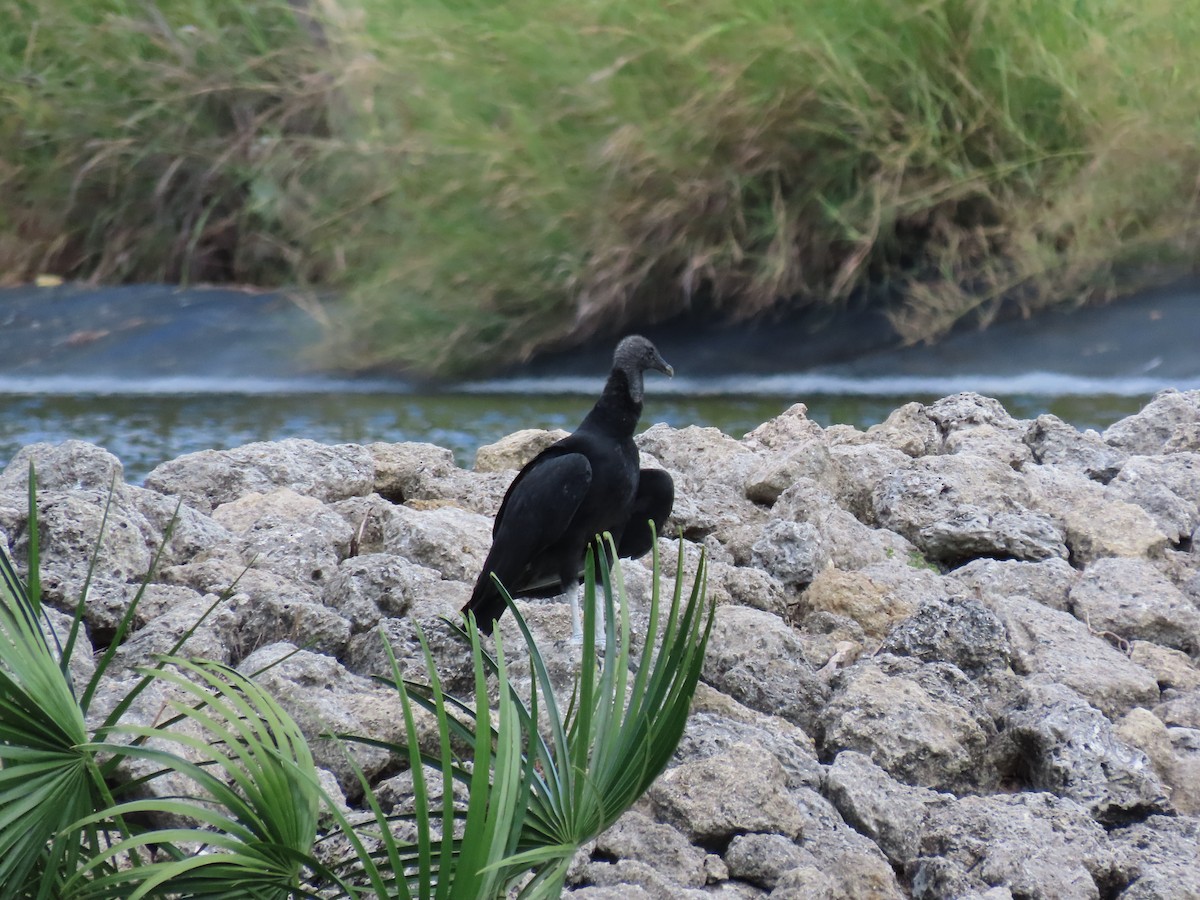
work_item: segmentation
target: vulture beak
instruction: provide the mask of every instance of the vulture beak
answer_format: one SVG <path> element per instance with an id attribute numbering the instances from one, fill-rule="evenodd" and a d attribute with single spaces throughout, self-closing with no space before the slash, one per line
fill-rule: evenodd
<path id="1" fill-rule="evenodd" d="M 655 363 L 654 368 L 669 377 L 673 377 L 674 372 L 673 367 L 664 360 L 661 355 L 656 352 L 654 362 Z"/>

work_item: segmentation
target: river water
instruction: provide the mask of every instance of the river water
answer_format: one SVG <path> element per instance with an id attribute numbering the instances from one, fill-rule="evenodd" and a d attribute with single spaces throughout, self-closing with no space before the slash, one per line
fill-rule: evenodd
<path id="1" fill-rule="evenodd" d="M 341 379 L 318 372 L 303 349 L 318 331 L 301 309 L 275 296 L 145 286 L 95 291 L 77 288 L 0 291 L 0 467 L 26 443 L 77 438 L 105 446 L 123 460 L 127 480 L 136 483 L 156 464 L 186 452 L 301 436 L 324 442 L 429 441 L 451 448 L 461 464 L 470 465 L 477 447 L 522 427 L 572 429 L 589 408 L 607 369 L 611 341 L 581 352 L 549 357 L 491 380 L 429 388 L 396 379 Z M 736 437 L 801 400 L 820 424 L 847 423 L 865 429 L 908 400 L 927 402 L 963 389 L 999 397 L 1012 414 L 1027 419 L 1048 411 L 1079 427 L 1102 428 L 1138 409 L 1163 387 L 1200 390 L 1200 285 L 1186 284 L 1101 309 L 1020 321 L 954 337 L 937 346 L 896 349 L 880 345 L 878 327 L 855 320 L 813 335 L 803 322 L 732 328 L 661 327 L 647 331 L 678 371 L 674 380 L 649 374 L 643 424 L 712 425 Z"/>

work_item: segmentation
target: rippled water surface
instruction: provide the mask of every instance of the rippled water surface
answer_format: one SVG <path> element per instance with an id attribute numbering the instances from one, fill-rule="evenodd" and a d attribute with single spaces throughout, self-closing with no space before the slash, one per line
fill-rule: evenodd
<path id="1" fill-rule="evenodd" d="M 386 393 L 321 393 L 199 393 L 172 395 L 12 395 L 0 398 L 0 463 L 6 462 L 21 446 L 38 441 L 87 440 L 112 450 L 125 464 L 127 481 L 137 483 L 156 464 L 194 450 L 235 447 L 248 442 L 304 436 L 321 442 L 429 441 L 452 449 L 461 465 L 470 466 L 477 448 L 515 430 L 528 427 L 573 429 L 594 401 L 586 394 Z M 642 418 L 643 427 L 653 423 L 713 426 L 737 437 L 802 399 L 820 424 L 847 423 L 862 428 L 883 420 L 890 411 L 908 400 L 932 401 L 938 394 L 765 396 L 757 395 L 651 395 Z M 1101 428 L 1141 407 L 1147 396 L 1092 395 L 1057 397 L 1018 395 L 1001 397 L 1012 414 L 1025 419 L 1049 411 L 1080 427 Z"/>

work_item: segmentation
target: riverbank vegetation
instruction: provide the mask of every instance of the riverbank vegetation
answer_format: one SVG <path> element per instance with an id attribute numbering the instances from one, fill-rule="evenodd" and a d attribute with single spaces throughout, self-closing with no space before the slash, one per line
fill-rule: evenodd
<path id="1" fill-rule="evenodd" d="M 72 278 L 221 280 L 333 290 L 331 353 L 347 368 L 404 367 L 452 375 L 689 310 L 743 316 L 864 297 L 883 304 L 906 340 L 930 339 L 961 321 L 987 320 L 1007 301 L 1022 311 L 1105 298 L 1153 276 L 1194 267 L 1200 242 L 1200 70 L 1190 63 L 1200 39 L 1200 0 L 1058 4 L 977 0 L 645 4 L 621 0 L 474 2 L 334 0 L 307 5 L 280 0 L 18 1 L 0 17 L 0 272 L 12 280 L 47 271 Z"/>

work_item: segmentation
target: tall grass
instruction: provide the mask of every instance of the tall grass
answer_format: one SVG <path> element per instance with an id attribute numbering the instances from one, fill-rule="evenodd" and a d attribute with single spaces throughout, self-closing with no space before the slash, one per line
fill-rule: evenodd
<path id="1" fill-rule="evenodd" d="M 236 271 L 335 286 L 347 293 L 333 347 L 347 367 L 402 366 L 453 374 L 690 309 L 745 317 L 797 305 L 838 303 L 868 287 L 909 340 L 932 338 L 965 317 L 986 321 L 1006 298 L 1024 310 L 1109 296 L 1162 269 L 1194 266 L 1200 239 L 1196 207 L 1200 176 L 1200 69 L 1191 63 L 1200 39 L 1200 0 L 1055 4 L 1029 0 L 837 0 L 659 3 L 612 0 L 476 2 L 469 0 L 327 0 L 317 5 L 324 40 L 317 42 L 279 0 L 163 1 L 157 5 L 177 36 L 185 20 L 200 22 L 188 41 L 207 42 L 217 68 L 188 63 L 134 13 L 87 14 L 129 44 L 113 59 L 91 25 L 70 38 L 90 48 L 78 66 L 116 80 L 93 94 L 97 111 L 148 66 L 141 46 L 177 77 L 149 90 L 178 141 L 190 140 L 177 112 L 196 103 L 195 84 L 217 79 L 216 103 L 254 108 L 245 131 L 213 129 L 195 156 L 221 159 L 213 145 L 244 134 L 226 167 L 231 203 L 205 218 L 237 221 Z M 117 156 L 137 157 L 144 196 L 177 197 L 168 169 L 185 152 L 145 153 L 160 138 L 127 116 Z M 7 65 L 67 56 L 8 37 Z M 90 271 L 144 276 L 146 268 L 99 265 L 111 256 L 102 240 Z M 92 151 L 68 157 L 74 180 L 93 185 Z M 201 202 L 186 233 L 205 237 Z M 71 14 L 80 0 L 51 0 Z"/>

